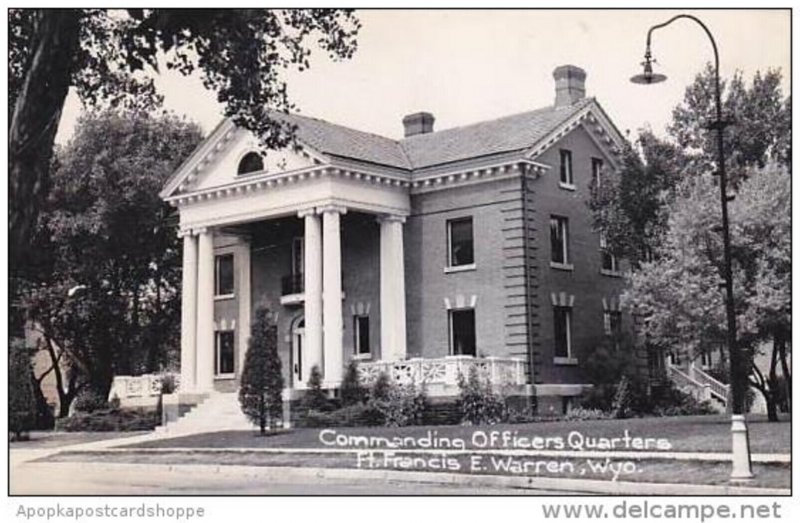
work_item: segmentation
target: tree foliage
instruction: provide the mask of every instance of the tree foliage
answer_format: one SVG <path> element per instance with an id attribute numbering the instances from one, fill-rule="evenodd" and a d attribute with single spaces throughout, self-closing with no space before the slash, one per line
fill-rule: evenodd
<path id="1" fill-rule="evenodd" d="M 202 134 L 196 125 L 167 114 L 154 118 L 138 111 L 126 113 L 102 112 L 81 116 L 73 140 L 58 154 L 50 194 L 36 228 L 37 260 L 26 271 L 22 304 L 40 330 L 54 366 L 63 414 L 79 389 L 87 384 L 104 396 L 114 374 L 131 374 L 158 370 L 169 365 L 177 343 L 180 302 L 180 248 L 175 232 L 174 214 L 157 195 L 169 175 L 199 142 Z"/>
<path id="2" fill-rule="evenodd" d="M 268 308 L 260 307 L 256 312 L 256 318 L 248 344 L 239 392 L 239 401 L 243 412 L 253 423 L 259 426 L 260 432 L 264 434 L 267 427 L 274 428 L 282 416 L 282 393 L 284 385 L 281 362 L 277 349 L 277 327 Z"/>
<path id="3" fill-rule="evenodd" d="M 31 355 L 27 348 L 21 343 L 15 343 L 10 345 L 8 375 L 8 410 L 9 431 L 17 441 L 22 438 L 24 434 L 34 426 L 36 414 L 36 403 L 32 383 Z"/>
<path id="4" fill-rule="evenodd" d="M 30 251 L 30 236 L 46 193 L 49 163 L 60 116 L 68 92 L 71 88 L 90 107 L 154 108 L 161 102 L 161 95 L 156 91 L 153 74 L 166 67 L 186 75 L 198 72 L 206 88 L 213 90 L 235 123 L 256 133 L 267 149 L 293 144 L 293 129 L 278 118 L 270 117 L 272 111 L 284 112 L 293 109 L 283 71 L 309 68 L 312 49 L 318 48 L 334 59 L 347 59 L 354 53 L 360 24 L 351 10 L 319 9 L 122 9 L 13 9 L 9 11 L 9 152 L 10 204 L 9 209 L 12 270 L 24 263 Z"/>
<path id="5" fill-rule="evenodd" d="M 685 351 L 691 360 L 711 347 L 725 345 L 727 328 L 723 292 L 723 257 L 718 190 L 709 177 L 695 177 L 683 181 L 679 195 L 668 206 L 668 229 L 655 261 L 643 263 L 640 269 L 631 274 L 629 287 L 622 299 L 634 313 L 644 318 L 648 339 L 655 344 Z M 763 169 L 752 169 L 744 178 L 730 207 L 733 274 L 738 347 L 752 373 L 751 382 L 769 397 L 770 391 L 767 381 L 774 380 L 778 360 L 785 357 L 786 346 L 780 343 L 788 339 L 791 326 L 790 299 L 790 177 L 784 169 L 771 165 Z M 752 364 L 753 353 L 766 342 L 773 342 L 773 355 L 769 377 L 764 379 L 759 368 Z M 783 365 L 787 378 L 789 366 Z"/>

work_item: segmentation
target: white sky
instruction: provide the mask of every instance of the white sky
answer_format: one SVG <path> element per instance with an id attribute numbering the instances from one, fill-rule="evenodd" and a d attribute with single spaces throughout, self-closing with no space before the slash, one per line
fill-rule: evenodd
<path id="1" fill-rule="evenodd" d="M 478 10 L 365 10 L 358 13 L 364 25 L 358 37 L 359 48 L 352 60 L 334 63 L 320 53 L 315 58 L 309 71 L 289 75 L 289 94 L 302 113 L 393 138 L 402 137 L 401 117 L 423 109 L 435 114 L 437 130 L 551 105 L 554 97 L 553 68 L 570 62 L 587 70 L 587 96 L 596 96 L 622 132 L 649 125 L 660 134 L 671 116 L 671 109 L 681 101 L 685 87 L 713 55 L 708 39 L 698 25 L 684 19 L 653 34 L 653 50 L 659 70 L 670 78 L 666 83 L 650 86 L 632 85 L 627 79 L 639 72 L 647 29 L 679 12 L 667 10 L 512 10 L 500 11 Z M 788 11 L 746 10 L 685 11 L 702 18 L 717 39 L 723 78 L 740 69 L 748 80 L 758 70 L 781 68 L 784 78 L 784 95 L 789 93 L 790 61 L 790 15 Z M 186 78 L 176 73 L 159 76 L 156 84 L 165 97 L 165 107 L 196 120 L 208 133 L 223 113 L 213 94 L 204 89 L 198 78 Z M 63 143 L 71 133 L 81 105 L 73 95 L 69 95 L 57 139 Z"/>

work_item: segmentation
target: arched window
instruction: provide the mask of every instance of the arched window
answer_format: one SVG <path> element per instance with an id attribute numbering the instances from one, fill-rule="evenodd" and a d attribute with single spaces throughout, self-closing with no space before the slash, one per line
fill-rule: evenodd
<path id="1" fill-rule="evenodd" d="M 260 154 L 253 152 L 249 152 L 240 161 L 237 174 L 240 175 L 264 170 L 263 160 Z"/>

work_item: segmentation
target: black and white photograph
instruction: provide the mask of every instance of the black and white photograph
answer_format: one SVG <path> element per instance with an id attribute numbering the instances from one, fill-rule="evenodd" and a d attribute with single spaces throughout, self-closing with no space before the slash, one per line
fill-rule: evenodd
<path id="1" fill-rule="evenodd" d="M 463 506 L 451 517 L 492 516 L 509 495 L 532 519 L 765 520 L 790 518 L 792 489 L 792 213 L 792 9 L 783 7 L 493 8 L 290 7 L 251 3 L 245 6 L 8 6 L 7 11 L 7 242 L 7 513 L 13 521 L 266 519 L 277 496 L 300 508 L 298 496 L 484 498 L 493 511 Z M 341 504 L 303 507 L 303 519 L 328 507 L 344 521 L 368 520 Z M 234 496 L 257 512 L 228 516 L 219 508 Z"/>

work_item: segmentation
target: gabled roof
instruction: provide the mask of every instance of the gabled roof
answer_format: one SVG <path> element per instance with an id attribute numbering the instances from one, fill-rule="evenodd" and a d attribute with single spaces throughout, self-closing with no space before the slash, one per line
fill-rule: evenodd
<path id="1" fill-rule="evenodd" d="M 406 138 L 400 142 L 411 162 L 413 168 L 422 168 L 477 157 L 518 150 L 523 150 L 532 146 L 576 113 L 595 101 L 592 97 L 580 101 L 570 106 L 557 108 L 553 106 L 491 120 L 431 133 L 417 135 Z"/>
<path id="2" fill-rule="evenodd" d="M 404 169 L 410 169 L 411 165 L 405 155 L 399 142 L 382 136 L 357 130 L 311 117 L 294 114 L 281 114 L 277 116 L 296 126 L 296 139 L 321 153 Z"/>
<path id="3" fill-rule="evenodd" d="M 544 147 L 562 135 L 566 124 L 573 126 L 589 112 L 594 116 L 592 121 L 602 128 L 610 144 L 621 145 L 622 136 L 594 98 L 585 98 L 571 105 L 561 107 L 549 106 L 535 110 L 468 125 L 413 136 L 399 140 L 361 131 L 315 118 L 294 114 L 273 113 L 273 117 L 280 118 L 295 126 L 296 137 L 298 142 L 323 158 L 337 157 L 410 171 L 498 154 Z M 161 195 L 167 198 L 201 161 L 217 148 L 222 140 L 228 140 L 234 127 L 230 119 L 225 119 L 171 177 Z"/>

